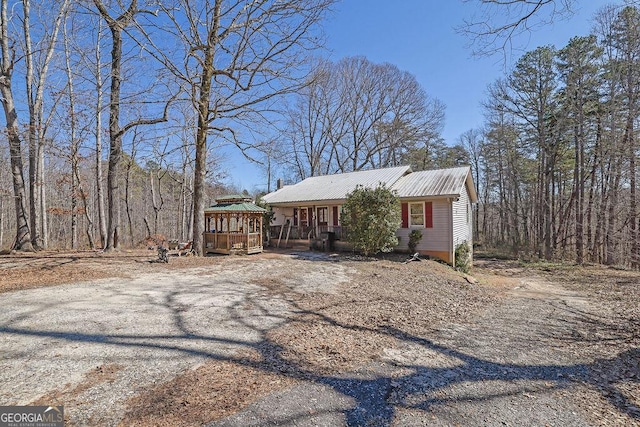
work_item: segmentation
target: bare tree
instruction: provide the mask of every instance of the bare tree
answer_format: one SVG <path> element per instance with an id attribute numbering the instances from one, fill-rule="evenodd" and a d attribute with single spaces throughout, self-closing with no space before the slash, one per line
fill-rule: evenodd
<path id="1" fill-rule="evenodd" d="M 102 159 L 103 150 L 102 137 L 102 116 L 104 89 L 104 84 L 102 76 L 102 63 L 100 46 L 102 37 L 102 20 L 99 18 L 96 31 L 96 44 L 97 48 L 94 50 L 95 58 L 94 68 L 95 90 L 96 97 L 95 102 L 95 154 L 96 152 L 95 163 L 96 191 L 98 219 L 98 226 L 102 248 L 106 246 L 107 233 L 106 220 L 104 201 L 104 185 Z"/>
<path id="2" fill-rule="evenodd" d="M 519 43 L 518 37 L 539 29 L 559 19 L 567 19 L 573 15 L 573 6 L 577 0 L 462 0 L 466 3 L 473 4 L 474 15 L 464 20 L 463 24 L 458 27 L 458 31 L 468 37 L 474 55 L 490 55 L 500 52 L 505 56 L 514 50 L 519 50 L 526 46 Z"/>
<path id="3" fill-rule="evenodd" d="M 334 142 L 341 140 L 344 135 L 345 124 L 340 103 L 338 98 L 340 94 L 338 81 L 335 74 L 335 65 L 327 61 L 322 61 L 315 65 L 306 85 L 298 94 L 292 106 L 287 109 L 285 122 L 278 138 L 285 148 L 279 162 L 291 164 L 298 178 L 303 179 L 310 176 L 326 174 L 336 166 L 332 163 L 334 151 Z"/>
<path id="4" fill-rule="evenodd" d="M 44 115 L 44 106 L 45 84 L 60 28 L 69 6 L 71 0 L 61 0 L 50 31 L 46 31 L 41 39 L 34 42 L 31 33 L 31 0 L 22 0 L 23 8 L 23 26 L 25 46 L 26 82 L 26 93 L 29 110 L 29 181 L 30 203 L 30 225 L 32 244 L 37 249 L 47 247 L 46 215 L 46 202 L 44 198 L 44 145 L 46 129 Z M 51 4 L 47 4 L 47 8 L 51 8 Z M 41 22 L 47 22 L 44 18 Z"/>
<path id="5" fill-rule="evenodd" d="M 72 249 L 78 249 L 78 233 L 77 229 L 78 221 L 78 210 L 79 178 L 79 141 L 77 127 L 78 129 L 75 100 L 74 81 L 70 58 L 69 39 L 67 30 L 66 20 L 63 29 L 63 41 L 65 61 L 65 68 L 67 80 L 67 90 L 69 106 L 68 108 L 70 132 L 69 134 L 70 144 L 71 182 L 71 235 L 72 241 L 71 245 Z"/>
<path id="6" fill-rule="evenodd" d="M 162 49 L 155 48 L 156 55 L 182 84 L 197 114 L 197 132 L 195 138 L 194 205 L 193 245 L 196 251 L 201 254 L 204 225 L 205 189 L 207 170 L 207 145 L 210 137 L 226 138 L 244 150 L 252 145 L 241 137 L 240 127 L 266 117 L 277 97 L 298 90 L 304 83 L 304 76 L 300 76 L 300 66 L 306 63 L 308 50 L 318 46 L 318 37 L 312 31 L 321 20 L 334 0 L 279 1 L 249 0 L 236 1 L 216 0 L 188 1 L 181 0 L 173 7 L 162 8 L 164 15 L 172 24 L 170 29 L 158 28 L 178 36 L 181 45 L 172 56 L 164 55 Z"/>
<path id="7" fill-rule="evenodd" d="M 15 52 L 9 37 L 9 22 L 7 8 L 8 0 L 0 0 L 0 47 L 1 51 L 0 66 L 0 100 L 2 104 L 5 116 L 10 155 L 16 222 L 16 237 L 12 248 L 18 250 L 33 251 L 29 222 L 27 214 L 27 200 L 25 183 L 23 173 L 22 150 L 22 144 L 19 133 L 18 119 L 13 94 L 12 79 L 15 62 Z"/>
<path id="8" fill-rule="evenodd" d="M 120 122 L 120 109 L 121 95 L 123 48 L 123 30 L 132 25 L 136 14 L 143 12 L 139 9 L 137 0 L 132 0 L 119 16 L 113 17 L 102 0 L 92 0 L 102 18 L 110 29 L 112 42 L 111 59 L 111 72 L 110 76 L 111 82 L 109 108 L 109 130 L 110 150 L 107 183 L 108 215 L 108 231 L 104 251 L 110 251 L 118 248 L 120 205 L 119 182 L 120 164 L 122 156 L 122 137 L 128 130 L 141 125 L 155 124 L 166 121 L 169 102 L 165 105 L 164 115 L 159 118 L 134 120 L 121 127 Z"/>
<path id="9" fill-rule="evenodd" d="M 281 161 L 291 163 L 299 178 L 338 171 L 347 172 L 369 168 L 393 166 L 410 162 L 418 156 L 431 141 L 438 139 L 444 120 L 444 107 L 438 100 L 430 98 L 412 75 L 390 64 L 375 64 L 363 57 L 349 57 L 341 60 L 337 63 L 321 62 L 317 65 L 307 87 L 299 92 L 293 105 L 287 112 L 286 126 L 281 135 L 287 154 Z"/>
<path id="10" fill-rule="evenodd" d="M 137 11 L 137 0 L 133 0 L 122 14 L 116 18 L 112 17 L 104 4 L 101 0 L 94 0 L 95 5 L 111 31 L 112 42 L 111 61 L 111 87 L 109 107 L 110 114 L 109 119 L 110 150 L 107 183 L 108 213 L 108 226 L 107 237 L 104 247 L 105 252 L 118 247 L 120 204 L 118 177 L 122 151 L 122 132 L 120 126 L 120 95 L 122 51 L 122 32 L 132 21 Z"/>
<path id="11" fill-rule="evenodd" d="M 484 152 L 483 131 L 476 129 L 469 129 L 459 137 L 459 142 L 468 152 L 470 160 L 470 164 L 476 190 L 479 195 L 484 193 L 484 185 L 480 178 L 483 166 L 483 150 Z M 473 207 L 474 211 L 474 242 L 480 240 L 480 204 L 476 203 Z"/>

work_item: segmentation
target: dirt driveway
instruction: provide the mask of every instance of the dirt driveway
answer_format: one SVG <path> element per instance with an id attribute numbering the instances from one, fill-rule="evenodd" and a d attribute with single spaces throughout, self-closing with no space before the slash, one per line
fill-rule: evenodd
<path id="1" fill-rule="evenodd" d="M 151 263 L 147 253 L 135 253 L 115 258 L 53 254 L 47 259 L 0 257 L 0 289 L 27 288 L 36 281 L 39 287 L 9 291 L 0 296 L 0 404 L 64 404 L 68 425 L 211 425 L 219 426 L 308 425 L 443 425 L 531 426 L 640 425 L 640 367 L 638 303 L 640 274 L 593 268 L 578 273 L 561 270 L 526 270 L 515 264 L 481 263 L 474 272 L 480 283 L 471 284 L 449 268 L 430 261 L 408 263 L 308 253 L 170 260 L 169 265 Z"/>

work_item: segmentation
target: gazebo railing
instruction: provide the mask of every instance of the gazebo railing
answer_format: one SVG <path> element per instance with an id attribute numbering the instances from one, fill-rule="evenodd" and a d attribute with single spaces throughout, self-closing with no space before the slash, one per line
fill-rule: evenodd
<path id="1" fill-rule="evenodd" d="M 248 249 L 255 248 L 260 246 L 260 232 L 250 233 L 225 233 L 221 232 L 211 233 L 206 232 L 204 235 L 204 247 L 205 251 L 218 250 L 227 250 Z"/>
<path id="2" fill-rule="evenodd" d="M 248 241 L 247 242 L 247 247 L 250 248 L 259 247 L 261 244 L 260 234 L 261 233 L 258 232 L 254 233 L 249 233 L 247 237 Z"/>

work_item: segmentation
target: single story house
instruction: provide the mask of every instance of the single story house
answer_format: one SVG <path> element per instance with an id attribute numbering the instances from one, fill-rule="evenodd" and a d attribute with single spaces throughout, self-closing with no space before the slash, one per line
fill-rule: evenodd
<path id="1" fill-rule="evenodd" d="M 343 205 L 348 194 L 358 186 L 374 188 L 381 184 L 395 191 L 401 201 L 402 225 L 396 232 L 399 239 L 398 250 L 408 250 L 408 236 L 412 229 L 419 229 L 423 237 L 416 247 L 419 253 L 441 259 L 451 264 L 455 263 L 455 247 L 466 241 L 472 248 L 473 224 L 472 204 L 477 202 L 477 195 L 469 166 L 414 172 L 407 166 L 395 167 L 339 174 L 310 177 L 294 185 L 281 186 L 274 192 L 265 195 L 263 199 L 274 211 L 273 229 L 277 239 L 308 239 L 317 238 L 323 233 L 331 233 L 338 241 L 345 238 L 340 219 Z"/>

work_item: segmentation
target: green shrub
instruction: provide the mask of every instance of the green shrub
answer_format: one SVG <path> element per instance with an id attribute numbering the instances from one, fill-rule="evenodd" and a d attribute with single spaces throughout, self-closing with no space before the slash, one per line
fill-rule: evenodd
<path id="1" fill-rule="evenodd" d="M 353 245 L 355 249 L 361 251 L 366 257 L 380 252 L 391 252 L 399 242 L 395 234 L 401 223 L 401 213 L 399 200 L 395 193 L 382 184 L 374 189 L 359 186 L 351 193 L 347 195 L 347 200 L 343 206 L 342 223 L 347 228 L 347 240 Z"/>
<path id="2" fill-rule="evenodd" d="M 466 241 L 456 246 L 455 251 L 455 266 L 456 270 L 461 271 L 465 273 L 469 273 L 471 266 L 471 250 L 468 243 Z"/>
<path id="3" fill-rule="evenodd" d="M 415 253 L 418 242 L 419 243 L 423 236 L 421 231 L 417 229 L 413 229 L 409 234 L 408 247 L 411 254 Z"/>

